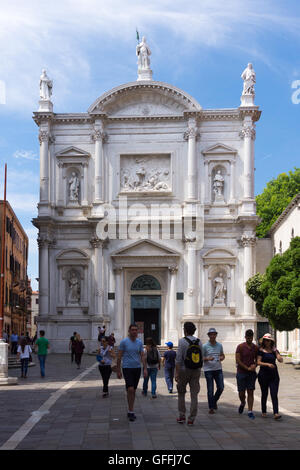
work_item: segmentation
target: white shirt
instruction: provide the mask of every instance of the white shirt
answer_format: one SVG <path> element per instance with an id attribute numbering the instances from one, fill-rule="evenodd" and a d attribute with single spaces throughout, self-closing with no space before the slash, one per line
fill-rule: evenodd
<path id="1" fill-rule="evenodd" d="M 32 351 L 31 347 L 29 345 L 25 345 L 24 352 L 22 352 L 22 348 L 21 345 L 19 345 L 17 351 L 19 354 L 20 352 L 20 358 L 22 359 L 29 358 Z"/>

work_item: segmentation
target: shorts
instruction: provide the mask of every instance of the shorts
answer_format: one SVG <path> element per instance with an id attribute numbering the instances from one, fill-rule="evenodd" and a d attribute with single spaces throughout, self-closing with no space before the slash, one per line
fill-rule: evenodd
<path id="1" fill-rule="evenodd" d="M 236 376 L 237 382 L 238 392 L 243 392 L 246 390 L 255 390 L 255 383 L 257 376 L 256 372 L 254 371 L 255 372 L 250 372 L 242 373 L 238 372 Z"/>
<path id="2" fill-rule="evenodd" d="M 133 387 L 136 391 L 141 374 L 141 368 L 123 368 L 122 370 L 125 381 L 126 389 L 130 388 L 128 387 Z"/>

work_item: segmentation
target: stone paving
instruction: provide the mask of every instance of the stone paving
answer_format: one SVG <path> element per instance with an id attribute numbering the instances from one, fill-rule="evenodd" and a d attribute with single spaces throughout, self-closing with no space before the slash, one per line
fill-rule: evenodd
<path id="1" fill-rule="evenodd" d="M 255 394 L 257 399 L 254 405 L 256 419 L 252 422 L 247 416 L 247 406 L 243 415 L 237 413 L 239 403 L 236 388 L 234 355 L 227 355 L 223 365 L 225 384 L 225 389 L 219 403 L 219 409 L 215 415 L 209 415 L 206 397 L 206 382 L 202 371 L 198 417 L 193 427 L 177 424 L 177 394 L 169 395 L 161 370 L 158 379 L 158 398 L 154 400 L 141 394 L 142 379 L 137 390 L 136 408 L 137 419 L 134 423 L 128 421 L 125 389 L 123 380 L 119 381 L 114 373 L 110 382 L 110 398 L 102 399 L 102 384 L 97 366 L 93 367 L 96 357 L 84 355 L 81 371 L 75 365 L 70 363 L 70 355 L 51 355 L 47 357 L 45 379 L 41 379 L 38 365 L 29 369 L 29 378 L 20 380 L 17 386 L 1 386 L 0 412 L 2 417 L 0 427 L 0 450 L 12 448 L 19 450 L 101 449 L 110 450 L 266 450 L 276 449 L 300 450 L 300 368 L 293 366 L 287 357 L 279 367 L 280 381 L 279 404 L 283 417 L 281 421 L 275 421 L 272 417 L 272 407 L 268 407 L 268 417 L 264 420 L 260 415 L 260 391 L 258 383 Z M 9 376 L 18 376 L 20 372 L 16 369 L 9 369 Z M 189 392 L 186 400 L 189 407 Z"/>

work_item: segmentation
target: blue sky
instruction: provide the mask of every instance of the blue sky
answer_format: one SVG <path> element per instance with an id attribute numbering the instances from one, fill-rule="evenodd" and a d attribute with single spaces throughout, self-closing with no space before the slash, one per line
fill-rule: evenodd
<path id="1" fill-rule="evenodd" d="M 137 72 L 135 51 L 137 26 L 141 35 L 145 35 L 152 51 L 151 64 L 153 79 L 175 85 L 195 97 L 204 109 L 239 107 L 242 88 L 241 74 L 248 62 L 252 62 L 256 73 L 256 103 L 263 112 L 256 130 L 256 170 L 255 193 L 260 193 L 270 179 L 299 165 L 300 143 L 300 95 L 292 86 L 300 77 L 300 2 L 296 0 L 226 0 L 189 0 L 149 0 L 145 2 L 138 0 L 46 0 L 9 1 L 0 0 L 1 13 L 0 26 L 0 197 L 3 198 L 4 162 L 8 163 L 8 198 L 30 238 L 29 275 L 33 280 L 33 287 L 37 288 L 38 265 L 37 234 L 30 220 L 37 215 L 36 205 L 39 197 L 39 145 L 37 137 L 38 130 L 32 119 L 32 112 L 38 109 L 39 79 L 42 68 L 46 68 L 48 75 L 54 82 L 53 102 L 55 112 L 85 112 L 98 96 L 117 85 L 136 80 Z M 292 102 L 293 93 L 296 99 Z"/>

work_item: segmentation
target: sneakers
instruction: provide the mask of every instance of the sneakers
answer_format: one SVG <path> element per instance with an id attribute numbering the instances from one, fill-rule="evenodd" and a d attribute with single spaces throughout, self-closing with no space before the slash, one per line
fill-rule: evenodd
<path id="1" fill-rule="evenodd" d="M 173 392 L 172 388 L 171 390 L 170 388 L 169 393 L 172 394 Z"/>
<path id="2" fill-rule="evenodd" d="M 255 416 L 252 411 L 249 411 L 248 413 L 248 417 L 252 420 L 256 419 L 255 418 Z"/>
<path id="3" fill-rule="evenodd" d="M 188 426 L 193 426 L 194 425 L 194 421 L 189 419 L 187 423 Z"/>
<path id="4" fill-rule="evenodd" d="M 127 417 L 128 415 L 129 421 L 130 421 L 132 422 L 136 420 L 136 415 L 132 412 L 128 412 Z"/>
<path id="5" fill-rule="evenodd" d="M 239 414 L 242 414 L 244 410 L 245 404 L 242 404 L 240 405 L 238 410 Z"/>
<path id="6" fill-rule="evenodd" d="M 109 393 L 108 392 L 104 392 L 102 396 L 104 398 L 108 397 L 109 395 Z"/>
<path id="7" fill-rule="evenodd" d="M 177 418 L 177 423 L 182 424 L 184 424 L 186 420 L 185 416 L 179 416 L 181 417 Z"/>
<path id="8" fill-rule="evenodd" d="M 151 398 L 156 399 L 157 397 L 157 395 L 155 394 L 151 396 L 153 397 Z"/>
<path id="9" fill-rule="evenodd" d="M 210 409 L 209 412 L 209 414 L 215 414 L 215 413 L 214 409 Z"/>

